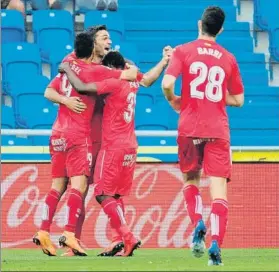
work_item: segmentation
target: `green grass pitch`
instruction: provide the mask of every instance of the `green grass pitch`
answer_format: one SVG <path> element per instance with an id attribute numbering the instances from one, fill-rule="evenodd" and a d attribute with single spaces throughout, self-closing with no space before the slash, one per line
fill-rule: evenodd
<path id="1" fill-rule="evenodd" d="M 95 257 L 101 250 L 88 250 L 88 257 L 49 257 L 43 254 L 40 250 L 30 249 L 3 249 L 1 261 L 2 267 L 1 271 L 279 271 L 279 251 L 275 249 L 224 249 L 222 253 L 224 265 L 223 267 L 207 267 L 207 255 L 199 259 L 192 257 L 191 252 L 187 249 L 142 249 L 135 251 L 135 255 L 129 258 L 113 257 Z M 62 254 L 62 250 L 59 250 L 58 254 Z"/>

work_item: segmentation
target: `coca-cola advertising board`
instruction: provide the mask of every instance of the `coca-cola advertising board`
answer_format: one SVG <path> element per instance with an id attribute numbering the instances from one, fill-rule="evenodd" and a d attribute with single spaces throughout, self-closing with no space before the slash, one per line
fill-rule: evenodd
<path id="1" fill-rule="evenodd" d="M 127 221 L 133 231 L 142 241 L 145 248 L 175 248 L 188 247 L 191 236 L 192 227 L 186 210 L 182 192 L 184 186 L 181 174 L 177 164 L 152 163 L 154 164 L 138 164 L 135 173 L 132 195 L 125 200 Z M 229 223 L 223 247 L 232 248 L 242 248 L 263 247 L 270 248 L 279 246 L 279 164 L 267 163 L 265 164 L 234 164 L 232 180 L 229 184 L 228 196 L 229 202 Z M 44 199 L 51 185 L 50 164 L 2 164 L 1 194 L 2 208 L 2 247 L 6 248 L 19 247 L 33 248 L 32 237 L 40 225 Z M 110 234 L 108 220 L 93 197 L 93 187 L 91 187 L 86 202 L 86 217 L 84 225 L 83 234 L 86 238 L 85 246 L 89 248 L 106 247 L 109 242 Z M 51 230 L 53 240 L 55 241 L 63 231 L 67 193 L 61 199 Z M 203 215 L 210 232 L 209 216 L 211 207 L 208 187 L 210 182 L 204 177 L 201 183 L 201 191 L 204 206 Z"/>

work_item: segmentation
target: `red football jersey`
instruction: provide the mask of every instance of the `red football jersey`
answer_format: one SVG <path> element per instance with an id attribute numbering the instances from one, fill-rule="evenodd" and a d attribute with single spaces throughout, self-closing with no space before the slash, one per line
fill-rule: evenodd
<path id="1" fill-rule="evenodd" d="M 92 135 L 91 133 L 92 142 L 101 142 L 102 134 L 102 128 L 103 108 L 104 104 L 103 99 L 102 97 L 96 97 L 96 102 L 91 123 Z M 106 79 L 113 78 L 119 78 L 121 74 L 121 70 L 112 70 L 107 67 L 102 66 L 101 64 L 92 62 L 91 65 L 96 68 L 94 70 L 94 75 L 93 82 L 99 82 Z M 73 50 L 73 52 L 67 55 L 63 60 L 63 62 L 67 62 L 75 60 L 76 58 L 75 52 Z"/>
<path id="2" fill-rule="evenodd" d="M 53 130 L 77 134 L 75 133 L 85 134 L 87 135 L 91 133 L 91 123 L 94 110 L 96 96 L 84 95 L 80 94 L 74 89 L 72 87 L 68 80 L 66 75 L 61 75 L 59 74 L 50 84 L 49 86 L 57 90 L 61 94 L 68 96 L 72 96 L 80 97 L 87 107 L 86 110 L 79 114 L 74 112 L 66 107 L 65 105 L 60 105 L 58 113 L 57 118 L 53 126 Z M 78 59 L 71 62 L 71 67 L 74 72 L 79 76 L 82 81 L 86 83 L 100 80 L 99 78 L 105 79 L 110 78 L 119 78 L 122 72 L 118 70 L 113 70 L 106 67 L 105 66 L 88 64 Z"/>
<path id="3" fill-rule="evenodd" d="M 176 47 L 165 74 L 171 75 L 175 77 L 182 75 L 181 108 L 178 130 L 178 134 L 182 136 L 198 137 L 203 138 L 218 138 L 230 140 L 228 118 L 226 111 L 226 91 L 228 90 L 230 94 L 235 95 L 243 93 L 244 89 L 239 69 L 235 57 L 221 46 L 215 42 L 199 39 L 192 42 Z"/>
<path id="4" fill-rule="evenodd" d="M 53 88 L 59 93 L 68 97 L 80 97 L 83 103 L 85 103 L 87 107 L 86 110 L 79 114 L 71 110 L 62 104 L 59 107 L 57 117 L 52 129 L 56 131 L 65 132 L 68 134 L 76 134 L 87 135 L 91 133 L 91 121 L 95 103 L 95 98 L 92 96 L 84 95 L 80 94 L 73 88 L 69 82 L 66 74 L 58 74 L 56 78 L 53 79 L 49 85 L 49 87 Z M 85 82 L 92 80 L 92 76 L 93 74 L 88 71 L 91 65 L 84 62 L 77 59 L 71 63 L 71 67 L 74 72 Z"/>
<path id="5" fill-rule="evenodd" d="M 105 104 L 103 116 L 102 137 L 102 149 L 110 149 L 137 148 L 138 145 L 135 133 L 135 126 L 134 115 L 136 98 L 136 94 L 139 88 L 139 83 L 144 75 L 139 74 L 136 82 L 130 82 L 122 80 L 109 79 L 102 82 L 95 84 L 97 85 L 98 95 L 107 94 L 105 100 Z"/>

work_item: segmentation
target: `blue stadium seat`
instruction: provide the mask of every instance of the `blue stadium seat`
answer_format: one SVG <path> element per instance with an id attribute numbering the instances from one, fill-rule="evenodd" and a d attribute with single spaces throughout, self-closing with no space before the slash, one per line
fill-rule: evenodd
<path id="1" fill-rule="evenodd" d="M 117 50 L 126 58 L 132 61 L 136 64 L 138 65 L 139 63 L 139 52 L 137 47 L 134 43 L 122 42 L 117 46 L 116 45 L 115 50 Z"/>
<path id="2" fill-rule="evenodd" d="M 279 27 L 274 29 L 273 29 L 271 33 L 271 41 L 270 45 L 271 43 L 270 50 L 271 56 L 273 57 L 275 61 L 279 62 Z"/>
<path id="3" fill-rule="evenodd" d="M 34 128 L 40 129 L 38 128 L 50 129 L 56 117 L 57 113 L 58 106 L 44 98 L 43 94 L 30 94 L 26 93 L 17 96 L 17 106 L 19 117 L 22 122 L 22 125 L 28 128 Z M 30 105 L 30 101 L 32 101 L 32 109 L 25 105 Z"/>
<path id="4" fill-rule="evenodd" d="M 167 20 L 163 22 L 151 22 L 145 21 L 141 23 L 134 21 L 128 21 L 125 25 L 125 38 L 129 40 L 135 38 L 139 39 L 144 38 L 154 38 L 152 37 L 165 38 L 166 40 L 175 39 L 183 39 L 185 36 L 193 40 L 197 38 L 198 29 L 196 21 L 188 22 L 173 22 Z M 230 38 L 235 37 L 239 38 L 242 37 L 250 37 L 250 32 L 249 23 L 227 22 L 229 23 L 224 26 L 225 30 L 222 34 L 222 37 Z"/>
<path id="5" fill-rule="evenodd" d="M 121 0 L 121 4 L 120 9 L 124 6 L 124 7 L 128 6 L 130 7 L 143 5 L 146 6 L 150 5 L 153 6 L 158 4 L 158 0 Z M 233 0 L 195 0 L 195 5 L 199 6 L 203 6 L 207 7 L 209 4 L 212 5 L 226 6 L 233 5 Z M 174 3 L 182 5 L 189 6 L 193 5 L 193 0 L 160 0 L 160 4 L 169 5 L 173 5 Z"/>
<path id="6" fill-rule="evenodd" d="M 137 97 L 136 112 L 135 117 L 136 125 L 136 129 L 143 130 L 167 130 L 168 128 L 168 120 L 167 118 L 163 118 L 159 113 L 163 113 L 164 112 L 164 108 L 158 107 L 153 104 L 153 100 L 146 97 L 141 100 L 138 98 L 142 98 L 139 96 Z"/>
<path id="7" fill-rule="evenodd" d="M 24 43 L 11 43 L 7 44 L 2 44 L 2 59 L 3 77 L 3 81 L 7 81 L 10 82 L 18 80 L 26 80 L 30 79 L 30 82 L 32 82 L 32 78 L 42 74 L 41 60 L 38 46 L 36 44 Z"/>
<path id="8" fill-rule="evenodd" d="M 255 25 L 253 33 L 254 35 L 255 43 L 256 47 L 258 43 L 258 38 L 257 36 L 258 30 L 267 31 L 274 28 L 279 27 L 278 13 L 279 7 L 279 1 L 277 0 L 269 0 L 268 2 L 265 0 L 254 0 L 254 21 Z"/>
<path id="9" fill-rule="evenodd" d="M 66 49 L 72 50 L 73 46 L 74 31 L 73 22 L 73 18 L 69 11 L 63 10 L 39 10 L 33 12 L 33 24 L 34 40 L 39 46 L 42 52 L 42 57 L 44 61 L 49 62 L 53 53 L 54 55 L 56 51 Z"/>
<path id="10" fill-rule="evenodd" d="M 263 54 L 257 54 L 237 52 L 235 55 L 241 71 L 244 70 L 261 70 L 262 72 L 266 72 L 265 64 L 265 55 Z"/>
<path id="11" fill-rule="evenodd" d="M 267 86 L 268 84 L 268 77 L 267 70 L 264 74 L 262 71 L 243 71 L 242 74 L 243 82 L 245 86 Z"/>
<path id="12" fill-rule="evenodd" d="M 50 64 L 51 68 L 51 78 L 54 78 L 57 74 L 58 72 L 58 68 L 61 62 L 64 58 L 67 55 L 73 51 L 73 50 L 72 46 L 68 45 L 64 48 L 57 48 L 57 50 L 53 52 L 48 56 L 44 57 L 43 58 L 46 62 Z"/>
<path id="13" fill-rule="evenodd" d="M 176 137 L 169 137 L 163 136 L 160 136 L 156 137 L 138 137 L 137 139 L 140 146 L 175 146 L 177 145 L 176 141 Z"/>
<path id="14" fill-rule="evenodd" d="M 44 94 L 44 92 L 46 88 L 50 81 L 47 77 L 43 76 L 37 76 L 32 79 L 32 83 L 28 80 L 15 81 L 10 83 L 9 86 L 9 93 L 16 98 L 18 95 L 25 94 Z"/>
<path id="15" fill-rule="evenodd" d="M 31 94 L 39 95 L 43 95 L 46 88 L 49 83 L 49 79 L 43 76 L 37 76 L 32 79 L 32 82 L 28 81 L 16 81 L 9 84 L 9 94 L 12 96 L 13 100 L 13 104 L 14 104 L 17 116 L 21 115 L 20 114 L 19 105 L 20 100 L 21 102 L 21 98 L 22 94 L 23 96 Z M 23 120 L 19 120 L 19 122 L 26 122 Z"/>
<path id="16" fill-rule="evenodd" d="M 266 96 L 270 96 L 279 97 L 279 87 L 275 87 L 261 86 L 255 86 L 249 87 L 251 86 L 245 86 L 245 96 L 262 96 L 263 98 L 263 102 L 266 97 Z"/>
<path id="17" fill-rule="evenodd" d="M 165 39 L 157 39 L 155 38 L 146 40 L 140 39 L 142 40 L 128 40 L 126 41 L 133 42 L 137 45 L 137 46 L 140 52 L 140 54 L 145 53 L 155 53 L 162 52 L 162 49 L 167 45 L 169 45 L 173 47 L 178 46 L 176 45 L 186 43 L 192 40 L 185 37 L 182 41 L 182 39 L 178 40 L 174 39 L 166 41 Z M 226 39 L 221 39 L 221 36 L 217 41 L 228 50 L 233 53 L 240 52 L 253 52 L 253 43 L 251 39 L 252 38 Z M 241 46 L 238 45 L 241 44 Z"/>
<path id="18" fill-rule="evenodd" d="M 188 6 L 182 5 L 178 7 L 177 5 L 161 5 L 148 6 L 142 4 L 136 7 L 123 7 L 119 8 L 119 13 L 121 12 L 125 21 L 135 21 L 142 22 L 142 18 L 144 18 L 144 21 L 151 21 L 149 22 L 157 21 L 166 21 L 166 17 L 170 21 L 181 21 L 181 18 L 187 18 L 187 21 L 198 21 L 201 17 L 205 6 L 201 6 L 195 5 Z M 226 21 L 236 21 L 236 8 L 232 5 L 224 6 L 224 10 L 226 13 Z M 167 14 L 165 13 L 167 9 Z M 166 16 L 163 15 L 166 14 Z"/>
<path id="19" fill-rule="evenodd" d="M 122 17 L 120 13 L 116 12 L 102 11 L 90 11 L 85 14 L 84 27 L 86 29 L 95 25 L 101 24 L 102 25 L 106 25 L 110 33 L 111 39 L 113 43 L 113 45 L 116 45 L 120 43 L 123 38 L 124 32 L 124 22 Z"/>
<path id="20" fill-rule="evenodd" d="M 163 96 L 161 93 L 160 97 L 158 96 L 155 104 L 156 108 L 156 113 L 162 118 L 164 118 L 167 122 L 169 131 L 170 130 L 176 130 L 178 126 L 179 114 L 175 112 Z M 161 114 L 164 114 L 164 116 L 161 116 Z"/>
<path id="21" fill-rule="evenodd" d="M 5 135 L 1 136 L 1 145 L 4 146 L 32 146 L 33 143 L 30 137 L 25 136 L 19 137 L 11 135 Z"/>
<path id="22" fill-rule="evenodd" d="M 251 97 L 247 100 L 242 108 L 228 108 L 227 111 L 229 115 L 230 119 L 230 124 L 232 129 L 279 129 L 279 101 L 278 97 L 272 97 L 267 96 L 264 100 L 262 97 Z"/>
<path id="23" fill-rule="evenodd" d="M 3 43 L 20 42 L 24 42 L 25 40 L 25 28 L 23 15 L 18 11 L 14 10 L 1 10 L 1 42 Z"/>
<path id="24" fill-rule="evenodd" d="M 279 144 L 279 130 L 277 129 L 264 129 L 258 128 L 260 129 L 231 129 L 231 145 L 234 146 L 278 146 Z"/>
<path id="25" fill-rule="evenodd" d="M 15 116 L 13 107 L 9 107 L 9 106 L 2 105 L 1 108 L 1 113 L 2 117 L 1 128 L 10 129 L 15 128 L 16 126 Z"/>

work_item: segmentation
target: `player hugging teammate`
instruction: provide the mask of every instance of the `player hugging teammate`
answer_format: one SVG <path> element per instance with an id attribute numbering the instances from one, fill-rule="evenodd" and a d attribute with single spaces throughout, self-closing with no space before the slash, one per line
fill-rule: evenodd
<path id="1" fill-rule="evenodd" d="M 93 176 L 96 182 L 95 191 L 96 199 L 102 206 L 105 212 L 110 218 L 112 233 L 112 244 L 99 255 L 102 256 L 114 256 L 125 247 L 122 256 L 130 256 L 140 243 L 132 234 L 124 221 L 124 203 L 121 196 L 127 195 L 130 189 L 136 160 L 136 150 L 137 146 L 134 134 L 134 117 L 135 95 L 137 90 L 140 85 L 147 87 L 153 84 L 161 74 L 168 63 L 171 52 L 171 47 L 164 48 L 162 60 L 146 74 L 139 74 L 136 67 L 127 65 L 122 56 L 116 52 L 112 52 L 105 58 L 111 47 L 111 41 L 106 26 L 97 26 L 77 35 L 75 42 L 75 51 L 65 58 L 66 66 L 81 80 L 85 83 L 89 83 L 87 94 L 79 93 L 70 83 L 66 74 L 59 73 L 55 79 L 49 85 L 45 93 L 47 99 L 60 104 L 59 109 L 50 140 L 50 147 L 52 170 L 52 184 L 51 189 L 46 198 L 44 207 L 41 228 L 34 236 L 33 242 L 41 247 L 44 253 L 51 256 L 56 256 L 56 250 L 49 236 L 50 228 L 57 206 L 61 197 L 66 190 L 69 182 L 71 187 L 67 204 L 67 222 L 65 226 L 65 230 L 59 240 L 60 245 L 67 247 L 67 251 L 62 256 L 70 256 L 76 255 L 83 256 L 87 255 L 80 242 L 81 232 L 85 216 L 84 202 L 88 191 L 88 185 L 93 182 Z M 102 121 L 103 114 L 110 110 L 111 103 L 104 105 L 102 96 L 92 95 L 91 82 L 99 82 L 110 83 L 104 80 L 109 79 L 118 79 L 119 83 L 124 84 L 130 92 L 123 94 L 121 90 L 120 94 L 128 97 L 119 97 L 119 111 L 115 113 L 115 125 L 111 128 Z M 125 146 L 112 141 L 111 137 L 117 141 L 120 134 L 117 119 L 123 114 L 123 125 L 127 124 L 127 134 L 122 139 L 132 139 L 126 153 L 120 148 Z M 115 163 L 121 164 L 123 168 L 114 178 L 110 177 L 107 172 L 116 170 L 108 169 L 109 161 L 113 157 Z M 116 182 L 120 182 L 119 175 L 127 173 L 127 177 L 119 188 L 109 188 Z M 116 92 L 109 95 L 117 98 L 118 91 L 123 89 L 122 85 L 115 85 Z M 107 88 L 98 88 L 99 95 L 104 90 L 109 93 Z M 104 120 L 112 118 L 106 114 Z M 94 166 L 98 155 L 98 161 L 97 167 Z M 114 152 L 114 156 L 110 157 L 110 152 Z M 95 168 L 100 172 L 94 174 Z M 102 144 L 102 151 L 98 154 Z M 121 162 L 122 155 L 125 161 Z M 116 146 L 120 152 L 115 151 Z M 80 92 L 83 88 L 77 88 Z"/>

